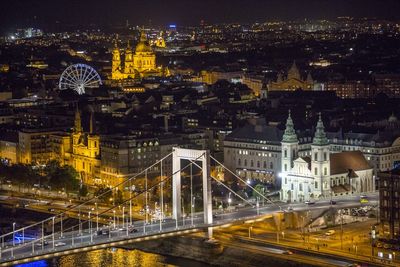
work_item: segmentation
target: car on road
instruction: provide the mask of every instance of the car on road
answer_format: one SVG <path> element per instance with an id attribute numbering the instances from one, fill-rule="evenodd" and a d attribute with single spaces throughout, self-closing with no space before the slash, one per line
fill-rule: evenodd
<path id="1" fill-rule="evenodd" d="M 288 250 L 285 251 L 281 254 L 287 255 L 291 255 L 294 253 L 292 251 Z"/>
<path id="2" fill-rule="evenodd" d="M 129 233 L 136 233 L 139 231 L 135 228 L 131 228 L 129 231 Z"/>
<path id="3" fill-rule="evenodd" d="M 48 211 L 50 212 L 54 212 L 55 211 L 54 208 L 49 208 Z"/>
<path id="4" fill-rule="evenodd" d="M 57 242 L 57 244 L 56 242 L 54 246 L 57 247 L 64 246 L 67 244 L 63 242 Z"/>
<path id="5" fill-rule="evenodd" d="M 47 240 L 46 242 L 45 240 L 42 244 L 41 240 L 40 242 L 36 243 L 36 246 L 41 247 L 43 244 L 43 246 L 47 246 L 48 244 Z"/>
<path id="6" fill-rule="evenodd" d="M 293 207 L 289 206 L 287 207 L 287 211 L 293 211 Z"/>
<path id="7" fill-rule="evenodd" d="M 336 205 L 337 202 L 333 200 L 331 200 L 330 203 L 332 205 Z"/>
<path id="8" fill-rule="evenodd" d="M 327 236 L 331 236 L 335 234 L 336 233 L 335 230 L 330 230 L 326 232 L 325 235 Z"/>
<path id="9" fill-rule="evenodd" d="M 103 229 L 102 231 L 102 235 L 109 235 L 110 231 L 107 229 Z"/>
<path id="10" fill-rule="evenodd" d="M 305 204 L 310 205 L 316 204 L 314 203 L 316 202 L 309 200 L 311 201 L 305 201 Z"/>

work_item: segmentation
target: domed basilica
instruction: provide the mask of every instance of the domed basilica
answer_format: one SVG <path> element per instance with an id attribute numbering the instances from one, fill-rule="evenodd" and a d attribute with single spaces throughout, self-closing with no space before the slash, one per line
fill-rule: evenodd
<path id="1" fill-rule="evenodd" d="M 156 65 L 156 56 L 147 39 L 146 35 L 142 30 L 140 37 L 138 44 L 137 44 L 134 53 L 132 50 L 129 42 L 124 54 L 124 62 L 122 65 L 121 55 L 120 50 L 116 43 L 113 51 L 112 67 L 111 78 L 112 80 L 135 79 L 139 79 L 144 77 L 155 76 L 168 76 L 169 74 L 168 68 L 158 67 Z"/>

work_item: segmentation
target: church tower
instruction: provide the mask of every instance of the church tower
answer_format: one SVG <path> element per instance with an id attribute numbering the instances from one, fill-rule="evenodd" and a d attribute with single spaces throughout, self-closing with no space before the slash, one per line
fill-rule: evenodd
<path id="1" fill-rule="evenodd" d="M 281 146 L 282 150 L 281 161 L 281 166 L 282 174 L 286 173 L 290 171 L 292 167 L 293 161 L 297 158 L 298 154 L 298 150 L 299 142 L 295 131 L 293 122 L 291 117 L 291 113 L 289 109 L 289 111 L 288 118 L 286 124 L 286 128 L 282 139 Z"/>
<path id="2" fill-rule="evenodd" d="M 74 126 L 74 130 L 72 135 L 73 139 L 73 144 L 75 145 L 79 144 L 81 135 L 83 134 L 82 122 L 81 121 L 81 115 L 78 106 L 77 107 L 75 113 Z"/>
<path id="3" fill-rule="evenodd" d="M 87 136 L 88 142 L 88 149 L 89 157 L 94 158 L 96 158 L 100 153 L 100 136 L 95 134 L 95 125 L 94 112 L 91 112 L 90 115 L 90 122 L 89 126 L 90 129 L 88 137 Z"/>
<path id="4" fill-rule="evenodd" d="M 116 39 L 115 42 L 114 48 L 112 52 L 113 57 L 112 60 L 112 79 L 122 79 L 121 74 L 121 58 L 119 49 L 117 43 Z"/>
<path id="5" fill-rule="evenodd" d="M 295 61 L 294 61 L 291 67 L 288 72 L 288 78 L 287 76 L 288 81 L 290 79 L 294 79 L 301 80 L 301 78 L 300 73 Z"/>
<path id="6" fill-rule="evenodd" d="M 267 99 L 268 97 L 268 87 L 266 82 L 264 80 L 262 86 L 260 96 L 261 99 Z"/>
<path id="7" fill-rule="evenodd" d="M 330 157 L 329 142 L 326 135 L 321 117 L 321 114 L 319 114 L 319 121 L 318 119 L 316 130 L 311 148 L 311 171 L 314 178 L 314 185 L 315 191 L 321 192 L 322 196 L 329 196 L 331 188 L 330 187 Z"/>
<path id="8" fill-rule="evenodd" d="M 127 48 L 125 52 L 125 60 L 124 69 L 124 73 L 129 75 L 130 74 L 134 75 L 134 70 L 133 53 L 130 44 L 130 43 L 128 40 Z"/>

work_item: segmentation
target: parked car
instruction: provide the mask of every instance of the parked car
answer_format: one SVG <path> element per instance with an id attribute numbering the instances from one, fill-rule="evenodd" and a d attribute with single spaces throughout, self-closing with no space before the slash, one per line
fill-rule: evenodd
<path id="1" fill-rule="evenodd" d="M 313 201 L 306 201 L 305 204 L 310 205 L 312 205 L 316 203 Z"/>
<path id="2" fill-rule="evenodd" d="M 335 234 L 336 233 L 335 230 L 330 230 L 326 232 L 325 235 L 327 236 L 331 236 Z"/>
<path id="3" fill-rule="evenodd" d="M 330 203 L 332 205 L 336 205 L 337 202 L 333 200 L 331 200 Z"/>
<path id="4" fill-rule="evenodd" d="M 58 242 L 53 245 L 56 247 L 64 246 L 67 244 L 63 242 Z"/>

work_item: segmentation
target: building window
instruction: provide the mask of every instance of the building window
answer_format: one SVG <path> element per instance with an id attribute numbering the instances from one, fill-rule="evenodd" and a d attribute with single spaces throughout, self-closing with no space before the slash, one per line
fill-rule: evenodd
<path id="1" fill-rule="evenodd" d="M 327 154 L 328 153 L 324 152 L 324 161 L 327 161 Z"/>
<path id="2" fill-rule="evenodd" d="M 263 163 L 263 168 L 266 169 L 267 167 L 267 162 L 265 160 Z"/>
<path id="3" fill-rule="evenodd" d="M 284 171 L 287 171 L 287 164 L 284 164 Z"/>
<path id="4" fill-rule="evenodd" d="M 239 157 L 238 162 L 239 167 L 241 164 L 241 159 Z"/>
<path id="5" fill-rule="evenodd" d="M 325 166 L 324 171 L 324 175 L 327 175 L 327 168 Z"/>
<path id="6" fill-rule="evenodd" d="M 285 177 L 285 184 L 287 184 L 287 177 Z"/>
<path id="7" fill-rule="evenodd" d="M 270 162 L 270 169 L 273 169 L 273 164 L 274 163 Z"/>
<path id="8" fill-rule="evenodd" d="M 286 159 L 287 155 L 287 149 L 285 149 L 284 152 L 284 156 Z"/>
<path id="9" fill-rule="evenodd" d="M 303 191 L 303 184 L 301 182 L 299 185 L 299 191 Z"/>
<path id="10" fill-rule="evenodd" d="M 291 186 L 291 190 L 294 190 L 294 186 L 292 182 Z"/>
<path id="11" fill-rule="evenodd" d="M 318 183 L 319 182 L 315 181 L 315 189 L 318 189 Z"/>
<path id="12" fill-rule="evenodd" d="M 251 160 L 250 165 L 252 167 L 254 167 L 254 163 L 253 160 Z"/>
<path id="13" fill-rule="evenodd" d="M 314 168 L 314 175 L 318 175 L 318 169 L 316 168 Z"/>
<path id="14" fill-rule="evenodd" d="M 245 159 L 244 162 L 244 166 L 247 167 L 247 159 Z"/>
<path id="15" fill-rule="evenodd" d="M 318 159 L 318 153 L 314 153 L 314 161 L 317 161 Z"/>
<path id="16" fill-rule="evenodd" d="M 257 168 L 260 168 L 260 161 L 257 161 Z"/>

